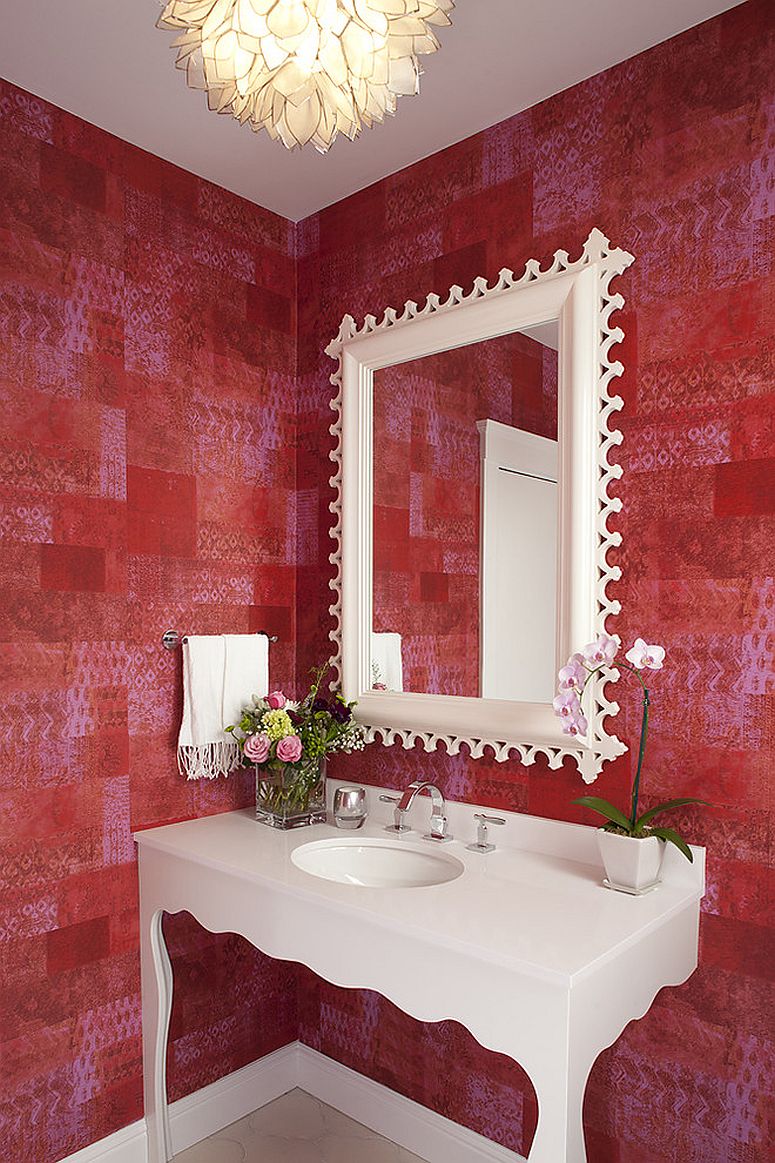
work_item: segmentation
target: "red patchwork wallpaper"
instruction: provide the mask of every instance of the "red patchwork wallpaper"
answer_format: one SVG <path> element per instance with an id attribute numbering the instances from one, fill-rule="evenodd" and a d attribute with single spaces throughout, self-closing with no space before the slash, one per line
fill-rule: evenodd
<path id="1" fill-rule="evenodd" d="M 271 659 L 278 682 L 292 675 L 295 656 L 295 263 L 291 225 L 113 138 L 3 82 L 0 88 L 0 650 L 2 781 L 0 954 L 2 958 L 0 1156 L 8 1162 L 52 1163 L 142 1115 L 136 867 L 131 829 L 248 803 L 249 789 L 242 776 L 215 783 L 186 783 L 178 774 L 173 750 L 180 711 L 180 657 L 160 648 L 165 628 L 204 633 L 266 628 L 281 636 Z M 234 938 L 209 936 L 181 917 L 167 923 L 177 978 L 171 1054 L 171 1092 L 178 1097 L 296 1037 L 294 971 L 265 959 Z"/>
<path id="2" fill-rule="evenodd" d="M 490 419 L 555 440 L 557 432 L 557 353 L 521 332 L 386 368 L 374 373 L 374 631 L 401 633 L 403 690 L 416 692 L 478 696 L 480 689 L 479 632 L 480 545 L 480 439 L 476 421 Z"/>
<path id="3" fill-rule="evenodd" d="M 306 969 L 301 969 L 299 981 L 299 1037 L 304 1043 L 392 1089 L 514 1151 L 525 1153 L 537 1126 L 538 1111 L 533 1088 L 520 1066 L 505 1055 L 485 1051 L 463 1027 L 456 1022 L 418 1023 L 380 995 L 370 991 L 345 990 L 327 984 Z"/>
<path id="4" fill-rule="evenodd" d="M 661 992 L 649 1014 L 600 1057 L 589 1084 L 585 1123 L 591 1163 L 767 1163 L 775 1157 L 775 833 L 774 527 L 775 481 L 775 11 L 770 3 L 750 2 L 379 183 L 301 223 L 299 236 L 301 426 L 325 433 L 331 364 L 320 353 L 346 311 L 362 317 L 475 279 L 564 248 L 576 254 L 594 225 L 637 257 L 619 286 L 625 297 L 624 412 L 621 615 L 610 628 L 631 640 L 636 632 L 666 645 L 670 661 L 654 685 L 653 728 L 644 781 L 647 802 L 684 793 L 708 798 L 713 808 L 683 818 L 687 835 L 710 848 L 699 969 L 686 986 Z M 419 775 L 436 780 L 450 797 L 568 819 L 585 818 L 569 804 L 581 789 L 576 773 L 377 747 L 338 764 L 336 775 L 400 787 Z M 440 1053 L 447 1071 L 459 1050 L 453 1033 L 412 1026 L 385 1004 L 362 1002 L 381 1045 L 410 1046 L 399 1089 L 431 1102 Z M 306 598 L 298 620 L 301 666 L 322 648 L 326 628 L 318 614 L 327 603 L 327 465 L 316 480 L 307 462 L 304 489 L 320 514 L 321 570 L 298 578 Z M 314 1004 L 327 1021 L 303 1020 L 304 1036 L 324 1051 L 384 1076 L 401 1057 L 348 1049 L 337 1025 L 352 1003 L 327 986 L 318 986 Z M 471 1088 L 502 1087 L 483 1100 L 496 1139 L 509 1141 L 499 1114 L 526 1099 L 518 1079 L 468 1048 Z M 621 796 L 630 776 L 630 755 L 605 772 L 596 788 L 610 798 Z M 631 741 L 637 733 L 637 704 L 625 698 L 618 732 Z M 457 1096 L 454 1116 L 475 1125 L 484 1112 Z"/>
<path id="5" fill-rule="evenodd" d="M 273 677 L 287 683 L 327 653 L 330 362 L 321 354 L 345 312 L 372 313 L 562 249 L 577 251 L 595 224 L 637 256 L 620 286 L 625 296 L 622 600 L 625 612 L 610 629 L 665 642 L 670 662 L 656 684 L 645 798 L 700 794 L 714 807 L 684 816 L 687 835 L 710 848 L 699 970 L 683 988 L 666 990 L 593 1069 L 585 1112 L 590 1163 L 769 1163 L 775 1151 L 775 959 L 773 470 L 775 329 L 775 22 L 771 5 L 754 0 L 293 226 L 0 82 L 0 601 L 2 796 L 0 956 L 3 970 L 0 1131 L 3 1159 L 52 1163 L 141 1116 L 141 1082 L 136 882 L 131 829 L 248 803 L 244 779 L 186 785 L 177 774 L 173 753 L 180 708 L 179 659 L 159 648 L 161 631 L 274 631 Z M 341 991 L 177 916 L 166 925 L 177 977 L 170 1076 L 173 1099 L 296 1037 L 505 1144 L 526 1151 L 535 1125 L 534 1095 L 518 1066 L 480 1049 L 459 1026 L 416 1024 L 374 994 Z M 577 773 L 378 747 L 339 765 L 334 774 L 400 787 L 419 774 L 438 782 L 449 797 L 572 820 Z M 598 790 L 620 796 L 631 774 L 629 755 L 605 772 Z M 632 740 L 637 729 L 636 703 L 623 699 L 620 733 Z"/>

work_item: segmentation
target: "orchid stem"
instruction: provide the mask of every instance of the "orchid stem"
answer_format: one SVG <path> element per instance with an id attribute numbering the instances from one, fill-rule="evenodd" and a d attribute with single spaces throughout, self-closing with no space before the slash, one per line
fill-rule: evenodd
<path id="1" fill-rule="evenodd" d="M 634 830 L 637 819 L 637 811 L 641 773 L 646 745 L 650 701 L 648 690 L 639 669 L 625 662 L 618 661 L 614 664 L 602 664 L 588 670 L 587 676 L 578 697 L 582 698 L 587 685 L 594 675 L 598 674 L 601 670 L 612 669 L 626 670 L 635 675 L 643 688 L 643 707 L 638 762 L 632 790 L 631 821 L 631 828 Z"/>
<path id="2" fill-rule="evenodd" d="M 637 819 L 637 813 L 641 772 L 646 744 L 650 700 L 648 690 L 643 683 L 643 708 L 639 751 L 637 768 L 633 786 L 632 796 L 631 827 L 634 832 Z"/>

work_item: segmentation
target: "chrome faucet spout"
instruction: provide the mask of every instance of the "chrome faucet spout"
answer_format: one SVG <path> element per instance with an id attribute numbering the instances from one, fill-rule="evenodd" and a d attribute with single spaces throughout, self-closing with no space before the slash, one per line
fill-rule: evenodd
<path id="1" fill-rule="evenodd" d="M 398 811 L 404 813 L 408 811 L 417 796 L 425 793 L 431 798 L 432 812 L 429 832 L 425 838 L 439 841 L 448 840 L 452 838 L 447 831 L 447 821 L 445 813 L 445 802 L 443 794 L 437 786 L 427 781 L 413 781 L 403 793 L 398 804 Z"/>
<path id="2" fill-rule="evenodd" d="M 434 814 L 438 809 L 439 814 L 444 814 L 445 803 L 443 795 L 439 789 L 430 782 L 422 781 L 413 781 L 402 794 L 398 807 L 403 811 L 407 811 L 417 795 L 426 792 L 431 797 Z"/>

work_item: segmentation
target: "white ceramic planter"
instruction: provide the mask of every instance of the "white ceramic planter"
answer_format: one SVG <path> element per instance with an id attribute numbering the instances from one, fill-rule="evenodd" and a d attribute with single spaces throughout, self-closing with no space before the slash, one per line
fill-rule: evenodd
<path id="1" fill-rule="evenodd" d="M 597 832 L 598 847 L 605 867 L 607 880 L 611 887 L 638 894 L 659 881 L 665 843 L 654 836 L 638 838 L 601 830 Z"/>

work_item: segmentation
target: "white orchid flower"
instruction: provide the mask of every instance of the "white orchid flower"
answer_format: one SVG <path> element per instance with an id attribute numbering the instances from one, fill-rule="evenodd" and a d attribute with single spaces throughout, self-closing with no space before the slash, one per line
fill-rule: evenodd
<path id="1" fill-rule="evenodd" d="M 657 670 L 662 668 L 666 650 L 661 645 L 648 645 L 643 638 L 637 638 L 634 645 L 625 655 L 626 659 L 638 670 L 646 669 Z"/>

